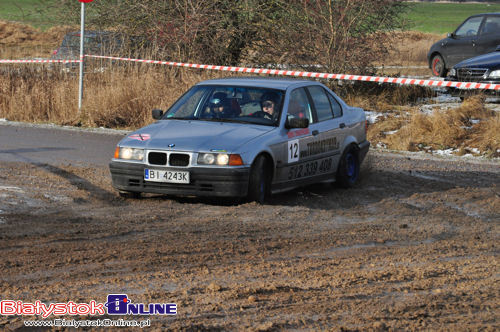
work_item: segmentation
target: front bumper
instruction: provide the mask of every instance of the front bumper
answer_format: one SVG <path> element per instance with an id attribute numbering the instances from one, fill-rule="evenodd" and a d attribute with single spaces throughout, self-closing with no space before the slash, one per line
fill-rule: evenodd
<path id="1" fill-rule="evenodd" d="M 207 167 L 179 168 L 168 168 L 172 169 L 190 172 L 190 184 L 185 184 L 154 182 L 144 181 L 144 174 L 145 164 L 141 164 L 112 161 L 109 165 L 112 178 L 112 183 L 115 188 L 120 191 L 153 193 L 177 195 L 188 196 L 212 196 L 235 197 L 243 197 L 247 195 L 248 190 L 249 172 L 249 168 L 211 168 Z M 165 169 L 160 167 L 146 166 L 151 169 Z"/>
<path id="2" fill-rule="evenodd" d="M 465 80 L 465 81 L 474 83 L 485 84 L 500 84 L 500 79 L 490 79 L 488 80 Z M 455 77 L 448 76 L 445 80 L 448 81 L 457 82 L 461 82 L 464 80 L 460 80 Z"/>

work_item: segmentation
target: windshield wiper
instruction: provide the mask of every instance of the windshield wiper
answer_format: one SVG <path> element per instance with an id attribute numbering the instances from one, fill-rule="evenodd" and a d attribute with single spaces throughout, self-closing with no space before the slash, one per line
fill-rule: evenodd
<path id="1" fill-rule="evenodd" d="M 197 118 L 189 117 L 188 118 L 182 117 L 167 117 L 162 119 L 163 120 L 193 120 Z"/>
<path id="2" fill-rule="evenodd" d="M 205 121 L 222 122 L 239 123 L 249 123 L 248 121 L 240 120 L 236 118 L 197 118 L 200 120 Z"/>

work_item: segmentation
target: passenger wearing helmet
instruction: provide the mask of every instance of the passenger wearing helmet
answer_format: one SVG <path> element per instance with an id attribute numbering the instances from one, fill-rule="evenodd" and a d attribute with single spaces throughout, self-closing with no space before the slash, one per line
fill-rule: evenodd
<path id="1" fill-rule="evenodd" d="M 276 119 L 278 115 L 278 108 L 280 101 L 280 97 L 277 93 L 273 92 L 265 92 L 261 97 L 260 102 L 262 110 L 254 113 L 253 112 L 252 116 L 264 118 L 272 120 Z"/>

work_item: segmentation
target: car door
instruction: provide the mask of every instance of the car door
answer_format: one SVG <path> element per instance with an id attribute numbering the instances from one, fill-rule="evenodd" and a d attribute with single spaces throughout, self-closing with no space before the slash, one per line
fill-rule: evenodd
<path id="1" fill-rule="evenodd" d="M 486 17 L 484 21 L 476 44 L 477 54 L 478 55 L 494 52 L 500 44 L 500 15 L 491 15 Z"/>
<path id="2" fill-rule="evenodd" d="M 294 186 L 294 183 L 310 178 L 313 174 L 310 163 L 314 156 L 307 156 L 307 146 L 319 132 L 317 129 L 316 117 L 307 92 L 305 87 L 294 88 L 289 94 L 288 99 L 288 106 L 285 113 L 286 119 L 297 118 L 307 118 L 310 125 L 306 128 L 295 128 L 283 130 L 281 142 L 272 146 L 274 153 L 277 157 L 277 167 L 273 183 L 273 185 L 276 189 L 280 189 Z"/>
<path id="3" fill-rule="evenodd" d="M 315 131 L 318 132 L 314 136 L 314 130 L 312 139 L 307 146 L 308 156 L 314 156 L 318 166 L 317 171 L 315 175 L 320 176 L 335 172 L 337 168 L 336 166 L 340 158 L 340 147 L 346 135 L 344 135 L 346 126 L 342 116 L 342 108 L 336 99 L 321 86 L 317 85 L 307 87 L 308 92 L 316 115 L 316 124 Z"/>
<path id="4" fill-rule="evenodd" d="M 452 35 L 452 38 L 449 39 L 445 47 L 444 55 L 447 68 L 450 68 L 461 61 L 475 56 L 477 52 L 476 43 L 484 16 L 473 16 L 462 23 Z"/>

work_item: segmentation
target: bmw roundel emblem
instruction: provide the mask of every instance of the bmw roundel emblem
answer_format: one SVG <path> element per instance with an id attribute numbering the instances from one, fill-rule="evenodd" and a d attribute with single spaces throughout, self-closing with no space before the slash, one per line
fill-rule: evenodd
<path id="1" fill-rule="evenodd" d="M 170 148 L 175 147 L 175 144 L 172 143 L 167 146 Z"/>

